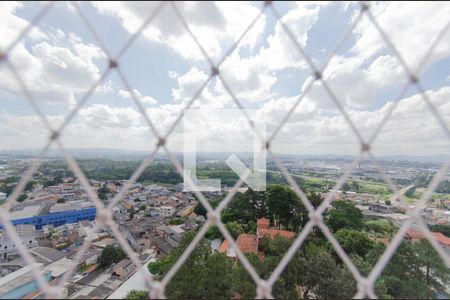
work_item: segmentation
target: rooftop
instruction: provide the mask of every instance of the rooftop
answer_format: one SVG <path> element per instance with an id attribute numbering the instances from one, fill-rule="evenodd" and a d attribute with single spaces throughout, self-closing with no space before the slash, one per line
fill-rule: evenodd
<path id="1" fill-rule="evenodd" d="M 248 234 L 240 234 L 237 239 L 236 244 L 243 254 L 249 253 L 253 253 L 257 254 L 257 239 L 256 235 Z M 225 253 L 229 256 L 235 256 L 235 254 L 233 250 L 229 247 L 229 243 L 228 240 L 224 240 L 222 244 L 221 244 L 219 248 L 219 252 L 224 253 Z"/>
<path id="2" fill-rule="evenodd" d="M 41 206 L 27 206 L 19 210 L 13 211 L 12 210 L 10 214 L 11 220 L 15 220 L 22 219 L 31 218 L 38 215 L 41 209 Z"/>
<path id="3" fill-rule="evenodd" d="M 270 220 L 266 218 L 261 218 L 257 220 L 257 225 L 260 226 L 260 225 L 264 225 L 268 226 L 270 224 Z"/>
<path id="4" fill-rule="evenodd" d="M 133 263 L 132 262 L 130 259 L 122 259 L 120 262 L 115 265 L 115 267 L 119 267 L 126 268 Z"/>
<path id="5" fill-rule="evenodd" d="M 34 281 L 35 279 L 32 272 L 33 265 L 28 265 L 24 267 L 3 277 L 0 278 L 0 295 L 3 295 L 26 284 L 26 283 Z M 38 266 L 42 266 L 39 263 Z"/>
<path id="6" fill-rule="evenodd" d="M 67 271 L 68 271 L 72 262 L 73 261 L 69 259 L 64 257 L 63 258 L 52 263 L 46 266 L 44 269 L 51 272 L 51 276 L 54 278 L 58 277 L 65 273 Z"/>
<path id="7" fill-rule="evenodd" d="M 446 236 L 439 232 L 432 232 L 432 234 L 439 243 L 446 246 L 450 247 L 450 238 L 446 237 Z"/>
<path id="8" fill-rule="evenodd" d="M 257 239 L 256 235 L 246 234 L 239 234 L 238 238 L 236 243 L 238 248 L 245 254 L 246 253 L 257 253 Z"/>
<path id="9" fill-rule="evenodd" d="M 61 258 L 66 257 L 64 253 L 55 249 L 47 247 L 37 247 L 29 250 L 32 254 L 41 258 L 47 262 L 47 263 L 51 263 L 61 259 Z"/>
<path id="10" fill-rule="evenodd" d="M 408 229 L 405 234 L 405 238 L 409 239 L 414 238 L 420 239 L 425 237 L 424 236 L 422 232 L 412 229 Z"/>
<path id="11" fill-rule="evenodd" d="M 295 233 L 295 232 L 288 231 L 284 230 L 280 230 L 272 228 L 258 228 L 258 231 L 259 235 L 264 236 L 268 236 L 272 239 L 275 238 L 276 235 L 289 239 L 294 237 Z"/>

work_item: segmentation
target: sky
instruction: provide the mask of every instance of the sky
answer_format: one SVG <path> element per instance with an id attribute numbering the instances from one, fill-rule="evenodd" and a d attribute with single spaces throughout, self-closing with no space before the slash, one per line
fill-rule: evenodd
<path id="1" fill-rule="evenodd" d="M 372 23 L 365 15 L 329 62 L 322 75 L 336 99 L 331 98 L 320 81 L 313 81 L 313 72 L 272 12 L 267 9 L 257 20 L 230 55 L 225 55 L 262 9 L 263 2 L 176 2 L 178 10 L 214 64 L 227 57 L 220 66 L 221 79 L 216 76 L 211 79 L 191 108 L 202 109 L 238 109 L 234 96 L 241 106 L 248 110 L 257 127 L 265 128 L 265 138 L 272 134 L 300 96 L 305 95 L 271 144 L 275 152 L 295 154 L 358 154 L 360 147 L 358 139 L 342 113 L 342 108 L 365 140 L 370 138 L 409 80 L 394 52 L 386 44 Z M 101 82 L 62 133 L 62 141 L 67 148 L 102 148 L 152 150 L 157 140 L 147 124 L 149 119 L 160 134 L 164 135 L 211 73 L 211 66 L 170 5 L 166 3 L 153 20 L 117 61 L 125 82 L 116 70 L 112 70 Z M 54 129 L 60 125 L 89 89 L 107 71 L 110 56 L 115 57 L 148 17 L 160 7 L 158 2 L 82 2 L 77 8 L 67 3 L 55 3 L 48 12 L 8 55 L 8 60 Z M 371 3 L 371 11 L 382 29 L 387 33 L 404 61 L 414 73 L 419 72 L 420 82 L 448 128 L 450 123 L 450 29 L 445 34 L 424 64 L 420 64 L 428 50 L 449 20 L 450 4 L 443 2 L 412 3 L 390 2 Z M 378 155 L 441 155 L 450 153 L 450 141 L 416 88 L 411 85 L 398 102 L 392 116 L 380 131 L 371 149 Z M 275 8 L 314 64 L 321 68 L 359 13 L 359 4 L 350 2 L 274 2 Z M 0 150 L 43 147 L 49 134 L 24 94 L 19 82 L 5 63 L 0 63 Z M 198 149 L 205 151 L 252 151 L 250 140 L 254 137 L 241 111 L 237 110 L 236 119 L 220 118 L 220 114 L 204 114 L 196 129 L 199 133 Z M 27 3 L 1 2 L 0 10 L 0 50 L 5 50 L 47 3 Z M 169 149 L 182 151 L 183 122 L 179 123 L 168 141 Z M 92 25 L 101 42 L 96 38 L 83 21 L 78 8 Z M 130 89 L 142 105 L 143 111 L 132 100 Z"/>

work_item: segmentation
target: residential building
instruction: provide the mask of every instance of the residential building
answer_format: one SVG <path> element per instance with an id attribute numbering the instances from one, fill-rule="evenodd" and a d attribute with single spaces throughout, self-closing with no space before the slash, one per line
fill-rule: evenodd
<path id="1" fill-rule="evenodd" d="M 162 218 L 163 217 L 168 217 L 172 216 L 175 212 L 175 208 L 172 206 L 161 206 L 160 209 Z"/>
<path id="2" fill-rule="evenodd" d="M 274 239 L 277 235 L 287 239 L 291 239 L 295 236 L 294 232 L 284 230 L 280 230 L 269 226 L 270 224 L 270 220 L 265 218 L 261 218 L 257 220 L 257 230 L 256 235 L 250 234 L 240 234 L 236 240 L 236 244 L 240 251 L 244 253 L 252 253 L 257 254 L 260 258 L 264 258 L 263 245 L 263 239 L 266 238 Z M 224 240 L 222 244 L 219 248 L 219 252 L 224 253 L 232 257 L 236 257 L 236 253 L 229 246 L 228 240 Z"/>
<path id="3" fill-rule="evenodd" d="M 89 248 L 84 254 L 79 263 L 80 268 L 81 267 L 84 267 L 92 265 L 97 263 L 100 256 L 102 252 L 102 250 L 94 248 Z"/>
<path id="4" fill-rule="evenodd" d="M 446 237 L 446 236 L 439 232 L 432 232 L 432 234 L 438 242 L 443 248 L 447 254 L 448 255 L 450 255 L 450 238 Z"/>
<path id="5" fill-rule="evenodd" d="M 369 209 L 376 212 L 386 214 L 391 213 L 392 211 L 390 206 L 384 205 L 380 203 L 370 203 L 369 205 Z"/>
<path id="6" fill-rule="evenodd" d="M 16 232 L 22 243 L 24 245 L 28 248 L 32 248 L 37 246 L 38 244 L 36 237 L 36 233 L 33 225 L 18 224 L 20 225 L 15 226 Z M 17 254 L 17 246 L 14 241 L 9 238 L 4 231 L 0 231 L 0 261 L 6 260 L 10 256 Z"/>
<path id="7" fill-rule="evenodd" d="M 134 266 L 131 260 L 127 259 L 123 259 L 113 267 L 113 273 L 120 277 L 120 279 L 124 279 L 134 270 Z"/>
<path id="8" fill-rule="evenodd" d="M 414 243 L 419 242 L 424 236 L 422 232 L 412 229 L 408 229 L 405 234 L 405 240 L 408 240 Z"/>

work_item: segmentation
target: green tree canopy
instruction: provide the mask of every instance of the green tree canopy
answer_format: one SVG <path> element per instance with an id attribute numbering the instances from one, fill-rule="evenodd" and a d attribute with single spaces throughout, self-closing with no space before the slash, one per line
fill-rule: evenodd
<path id="1" fill-rule="evenodd" d="M 104 248 L 100 256 L 99 261 L 100 265 L 103 267 L 107 267 L 111 265 L 112 263 L 116 263 L 123 259 L 127 257 L 125 253 L 124 253 L 122 249 L 116 246 L 109 245 Z"/>
<path id="2" fill-rule="evenodd" d="M 386 286 L 387 293 L 395 298 L 408 299 L 426 299 L 435 298 L 436 291 L 444 291 L 443 283 L 449 282 L 450 271 L 445 265 L 441 259 L 431 246 L 427 240 L 423 240 L 418 243 L 413 243 L 409 241 L 403 241 L 385 268 L 380 278 Z M 384 244 L 377 244 L 367 255 L 368 262 L 374 265 L 385 250 Z"/>
<path id="3" fill-rule="evenodd" d="M 128 292 L 128 293 L 124 299 L 129 300 L 144 300 L 149 299 L 149 295 L 147 291 L 143 290 L 132 290 Z"/>
<path id="4" fill-rule="evenodd" d="M 368 234 L 362 231 L 351 229 L 344 228 L 339 230 L 335 233 L 335 237 L 341 246 L 346 252 L 348 255 L 355 254 L 359 255 L 359 256 L 363 257 L 374 247 L 374 242 L 370 240 Z"/>
<path id="5" fill-rule="evenodd" d="M 207 212 L 199 200 L 197 200 L 198 202 L 194 209 L 194 213 L 198 215 L 201 215 L 206 217 Z M 208 200 L 212 207 L 215 208 L 218 206 L 221 200 L 221 198 L 217 197 L 212 197 L 214 198 L 208 199 Z M 196 196 L 195 197 L 196 199 Z"/>
<path id="6" fill-rule="evenodd" d="M 191 254 L 185 263 L 166 287 L 166 296 L 170 298 L 184 298 L 216 299 L 231 298 L 233 290 L 232 281 L 233 261 L 225 255 L 217 252 L 213 252 L 207 240 L 202 240 Z M 195 232 L 189 232 L 182 240 L 179 247 L 175 249 L 165 258 L 158 262 L 149 264 L 149 269 L 152 274 L 156 274 L 159 279 L 165 274 L 181 255 L 184 250 L 195 236 Z"/>
<path id="7" fill-rule="evenodd" d="M 296 231 L 306 223 L 305 215 L 307 217 L 306 208 L 301 204 L 300 200 L 295 193 L 289 186 L 279 185 L 273 185 L 268 188 L 268 193 L 266 205 L 267 205 L 268 216 L 276 226 Z"/>
<path id="8" fill-rule="evenodd" d="M 26 194 L 22 194 L 17 198 L 17 202 L 21 202 L 25 201 L 28 197 Z"/>
<path id="9" fill-rule="evenodd" d="M 245 193 L 235 195 L 235 196 L 224 211 L 222 215 L 223 222 L 236 221 L 243 224 L 247 224 L 252 221 L 256 222 L 257 219 L 266 216 L 267 211 L 266 208 L 266 199 L 267 197 L 265 192 L 256 192 L 249 188 Z"/>
<path id="10" fill-rule="evenodd" d="M 438 224 L 434 225 L 431 225 L 430 229 L 434 232 L 439 232 L 448 237 L 450 237 L 450 227 L 449 225 L 445 225 Z"/>
<path id="11" fill-rule="evenodd" d="M 326 219 L 326 223 L 332 231 L 336 232 L 340 229 L 347 228 L 360 229 L 363 224 L 363 216 L 360 210 L 354 206 L 356 205 L 349 201 L 344 201 L 340 200 L 336 201 L 332 204 L 333 208 L 329 211 L 328 216 Z"/>

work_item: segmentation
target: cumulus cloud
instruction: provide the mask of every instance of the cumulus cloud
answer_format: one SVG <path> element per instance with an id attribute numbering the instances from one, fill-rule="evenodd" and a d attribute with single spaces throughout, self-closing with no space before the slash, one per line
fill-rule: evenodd
<path id="1" fill-rule="evenodd" d="M 216 58 L 221 56 L 225 47 L 238 38 L 251 21 L 257 14 L 259 9 L 250 3 L 240 2 L 176 2 L 175 4 L 186 19 L 196 36 L 209 55 Z M 174 50 L 185 58 L 203 61 L 204 57 L 177 17 L 170 5 L 166 4 L 152 23 L 144 30 L 144 36 L 151 41 L 161 43 Z M 119 19 L 126 30 L 131 33 L 136 32 L 146 18 L 152 14 L 159 5 L 158 1 L 151 3 L 145 2 L 93 2 L 94 6 L 100 13 L 110 15 Z M 256 32 L 246 41 L 245 45 L 253 47 L 259 34 L 265 25 L 264 15 L 255 26 Z"/>
<path id="2" fill-rule="evenodd" d="M 4 1 L 0 3 L 0 20 L 3 20 L 0 23 L 0 32 L 2 33 L 0 37 L 0 48 L 5 48 L 10 45 L 11 41 L 15 40 L 22 30 L 23 30 L 28 26 L 29 22 L 26 20 L 17 16 L 16 16 L 15 12 L 24 6 L 24 4 L 19 2 L 8 1 Z M 36 41 L 44 39 L 46 36 L 46 34 L 37 28 L 33 28 L 28 35 L 30 39 Z"/>
<path id="3" fill-rule="evenodd" d="M 74 104 L 76 94 L 87 90 L 93 82 L 99 78 L 101 72 L 94 61 L 105 57 L 102 51 L 95 45 L 85 43 L 73 33 L 67 40 L 67 35 L 60 30 L 52 28 L 48 34 L 35 27 L 27 37 L 22 41 L 9 53 L 8 58 L 21 77 L 28 88 L 40 103 L 67 103 Z M 5 45 L 12 40 L 18 33 L 18 29 L 22 29 L 28 25 L 28 21 L 16 16 L 16 10 L 20 8 L 22 4 L 2 3 L 3 9 L 1 9 L 2 19 L 0 26 L 2 33 L 0 40 L 0 45 Z M 8 69 L 4 67 L 0 69 L 1 80 L 0 85 L 2 92 L 21 97 L 21 89 L 19 84 Z"/>
<path id="4" fill-rule="evenodd" d="M 30 148 L 43 147 L 47 140 L 48 140 L 49 134 L 40 118 L 35 115 L 29 115 L 19 116 L 0 111 L 0 134 L 2 137 L 1 149 L 13 149 Z M 63 122 L 63 116 L 49 116 L 48 119 L 51 125 L 55 127 Z"/>
<path id="5" fill-rule="evenodd" d="M 354 154 L 359 152 L 360 146 L 355 135 L 342 115 L 338 113 L 331 113 L 322 109 L 316 109 L 310 100 L 305 99 L 288 121 L 274 142 L 275 149 L 280 152 L 308 154 L 312 153 L 331 154 Z M 448 139 L 436 119 L 431 113 L 419 93 L 410 97 L 400 100 L 391 118 L 381 131 L 374 145 L 376 154 L 383 155 L 388 155 L 393 153 L 411 155 L 430 155 L 447 153 L 450 145 Z M 355 121 L 360 132 L 372 132 L 380 123 L 393 103 L 389 102 L 380 108 L 372 111 L 366 110 L 349 110 L 349 115 Z M 280 122 L 291 106 L 293 99 L 283 99 L 283 101 L 273 101 L 266 103 L 262 110 L 267 120 L 268 130 L 270 134 Z M 426 92 L 447 123 L 449 124 L 450 106 L 447 100 L 450 95 L 450 87 L 444 87 L 435 91 L 431 90 Z"/>
<path id="6" fill-rule="evenodd" d="M 292 9 L 281 18 L 281 21 L 276 21 L 274 33 L 268 36 L 266 40 L 268 46 L 263 46 L 258 50 L 256 54 L 248 57 L 242 57 L 239 52 L 234 52 L 225 62 L 221 68 L 221 71 L 228 84 L 232 87 L 237 96 L 251 102 L 259 102 L 267 100 L 272 96 L 272 87 L 277 81 L 277 72 L 287 69 L 304 69 L 307 65 L 285 31 L 282 27 L 281 22 L 285 23 L 289 28 L 302 46 L 305 47 L 308 40 L 308 32 L 318 20 L 319 7 L 305 7 L 303 6 Z M 215 89 L 221 93 L 225 92 L 221 82 L 219 80 Z"/>
<path id="7" fill-rule="evenodd" d="M 155 143 L 153 135 L 149 128 L 143 121 L 141 114 L 135 109 L 131 107 L 114 107 L 109 105 L 97 104 L 80 109 L 76 121 L 69 125 L 62 135 L 62 139 L 67 147 L 80 148 L 105 148 L 128 149 L 136 149 L 143 150 L 150 149 Z"/>
<path id="8" fill-rule="evenodd" d="M 390 49 L 372 23 L 365 17 L 355 30 L 355 42 L 350 50 L 346 54 L 338 55 L 333 59 L 324 74 L 330 86 L 339 98 L 343 100 L 343 104 L 350 108 L 365 109 L 380 100 L 379 93 L 384 90 L 400 86 L 408 78 L 398 59 Z M 447 23 L 450 12 L 450 5 L 436 2 L 430 3 L 415 3 L 411 5 L 405 5 L 405 3 L 385 2 L 372 3 L 372 11 L 378 23 L 388 34 L 398 51 L 411 69 L 415 71 L 431 44 Z M 450 55 L 450 36 L 448 31 L 427 61 L 426 67 Z M 317 102 L 327 106 L 330 102 L 322 100 L 327 97 L 319 87 L 311 95 Z"/>
<path id="9" fill-rule="evenodd" d="M 143 96 L 139 90 L 135 89 L 133 89 L 133 92 L 136 98 L 143 104 L 147 104 L 152 105 L 157 103 L 157 102 L 153 97 L 149 96 Z M 125 90 L 119 89 L 118 94 L 120 96 L 127 99 L 131 99 L 132 97 L 132 96 L 129 91 Z"/>
<path id="10" fill-rule="evenodd" d="M 414 70 L 434 40 L 447 23 L 450 12 L 450 4 L 441 2 L 415 2 L 410 5 L 406 3 L 396 2 L 378 2 L 371 4 L 373 13 L 381 27 L 388 33 L 389 37 L 392 41 L 405 60 Z M 385 44 L 380 35 L 366 17 L 356 29 L 356 33 L 359 37 L 352 50 L 355 53 L 365 58 L 369 58 L 385 48 Z M 450 37 L 447 33 L 435 50 L 429 64 L 449 55 L 450 47 Z"/>

